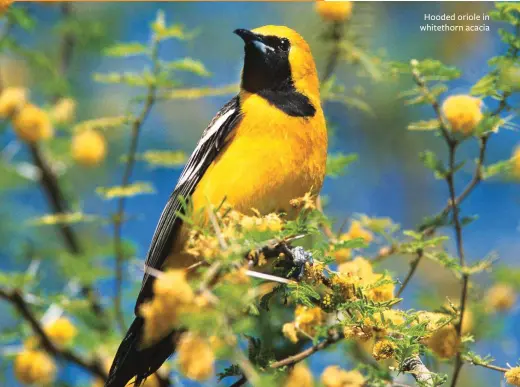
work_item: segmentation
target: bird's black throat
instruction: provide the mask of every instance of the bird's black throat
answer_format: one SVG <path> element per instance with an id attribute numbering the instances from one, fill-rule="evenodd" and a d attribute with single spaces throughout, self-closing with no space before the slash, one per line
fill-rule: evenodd
<path id="1" fill-rule="evenodd" d="M 248 42 L 245 46 L 245 52 L 244 65 L 242 77 L 242 90 L 259 95 L 273 105 L 287 114 L 294 117 L 311 117 L 315 115 L 316 111 L 309 98 L 295 89 L 292 77 L 289 56 L 290 45 L 287 40 L 272 36 L 259 36 L 259 41 Z"/>

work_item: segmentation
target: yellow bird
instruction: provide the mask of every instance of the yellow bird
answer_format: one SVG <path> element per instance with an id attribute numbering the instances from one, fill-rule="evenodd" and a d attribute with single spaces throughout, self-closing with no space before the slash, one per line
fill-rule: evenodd
<path id="1" fill-rule="evenodd" d="M 147 255 L 146 265 L 158 270 L 185 267 L 195 260 L 183 251 L 188 229 L 177 214 L 184 209 L 180 197 L 189 198 L 195 212 L 209 205 L 218 205 L 224 200 L 237 211 L 247 214 L 254 208 L 262 214 L 278 211 L 291 212 L 290 200 L 302 196 L 310 191 L 317 193 L 321 188 L 325 174 L 327 150 L 327 129 L 320 101 L 319 81 L 314 60 L 308 44 L 298 33 L 285 26 L 264 26 L 253 30 L 239 29 L 233 31 L 246 43 L 240 93 L 220 110 L 205 130 L 183 171 L 175 188 L 162 213 Z M 148 376 L 154 373 L 175 350 L 175 331 L 152 346 L 141 348 L 139 344 L 144 322 L 139 315 L 139 305 L 153 297 L 153 278 L 145 273 L 135 309 L 136 317 L 121 344 L 112 365 L 106 387 L 124 387 L 135 375 L 137 387 Z"/>

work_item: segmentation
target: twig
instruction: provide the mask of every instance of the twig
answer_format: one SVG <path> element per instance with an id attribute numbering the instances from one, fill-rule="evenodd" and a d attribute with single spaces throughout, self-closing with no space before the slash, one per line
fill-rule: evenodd
<path id="1" fill-rule="evenodd" d="M 405 279 L 401 285 L 397 293 L 396 297 L 399 298 L 404 291 L 416 271 L 417 268 L 419 264 L 423 257 L 423 251 L 422 249 L 418 251 L 417 256 L 410 264 L 410 268 L 408 273 Z"/>
<path id="2" fill-rule="evenodd" d="M 335 335 L 331 335 L 326 339 L 311 347 L 297 354 L 293 355 L 281 360 L 274 362 L 270 364 L 270 368 L 278 368 L 286 366 L 290 366 L 295 364 L 301 361 L 315 353 L 328 347 L 342 340 L 344 336 L 337 334 Z"/>
<path id="3" fill-rule="evenodd" d="M 122 292 L 124 255 L 122 243 L 122 226 L 125 210 L 126 198 L 123 196 L 119 198 L 117 206 L 117 211 L 114 217 L 114 242 L 116 267 L 115 272 L 115 286 L 114 307 L 117 321 L 121 331 L 125 331 L 126 329 L 122 307 Z M 125 169 L 123 175 L 121 186 L 126 187 L 130 181 L 135 163 L 140 134 L 142 126 L 149 114 L 155 101 L 157 87 L 155 82 L 151 82 L 148 88 L 147 95 L 142 110 L 132 123 L 131 128 L 131 139 Z M 157 76 L 159 69 L 158 52 L 159 46 L 159 42 L 154 35 L 151 45 L 151 60 L 153 64 L 153 74 Z"/>
<path id="4" fill-rule="evenodd" d="M 331 27 L 331 38 L 333 46 L 328 58 L 323 76 L 321 80 L 322 83 L 326 82 L 333 74 L 338 62 L 339 57 L 341 53 L 341 42 L 343 38 L 344 34 L 344 23 L 340 22 L 334 22 Z"/>
<path id="5" fill-rule="evenodd" d="M 9 291 L 0 288 L 0 298 L 1 298 L 9 302 L 16 308 L 19 313 L 30 325 L 35 334 L 40 338 L 41 345 L 49 354 L 73 363 L 90 373 L 104 380 L 106 380 L 108 376 L 103 368 L 96 362 L 86 360 L 70 350 L 65 348 L 61 348 L 55 345 L 45 332 L 38 319 L 34 316 L 26 302 L 19 291 L 15 290 Z"/>

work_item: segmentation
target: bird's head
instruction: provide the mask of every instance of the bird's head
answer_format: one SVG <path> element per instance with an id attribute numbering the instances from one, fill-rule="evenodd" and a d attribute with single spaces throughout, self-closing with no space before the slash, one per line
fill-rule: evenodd
<path id="1" fill-rule="evenodd" d="M 241 37 L 245 44 L 244 50 L 245 54 L 242 78 L 242 89 L 249 92 L 254 93 L 264 90 L 282 91 L 286 88 L 292 86 L 302 94 L 319 98 L 319 83 L 315 63 L 307 42 L 296 32 L 288 27 L 268 25 L 251 30 L 238 29 L 233 32 Z"/>

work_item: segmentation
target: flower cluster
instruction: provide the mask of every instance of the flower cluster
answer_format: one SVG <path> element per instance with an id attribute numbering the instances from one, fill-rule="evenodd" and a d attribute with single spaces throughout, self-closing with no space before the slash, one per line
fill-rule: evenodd
<path id="1" fill-rule="evenodd" d="M 347 232 L 340 235 L 337 242 L 347 241 L 359 238 L 363 240 L 367 244 L 373 241 L 373 234 L 369 230 L 365 229 L 360 221 L 354 220 L 351 224 L 350 228 Z M 352 252 L 350 248 L 335 248 L 334 240 L 330 254 L 335 258 L 337 263 L 341 263 L 347 261 L 351 256 Z"/>

